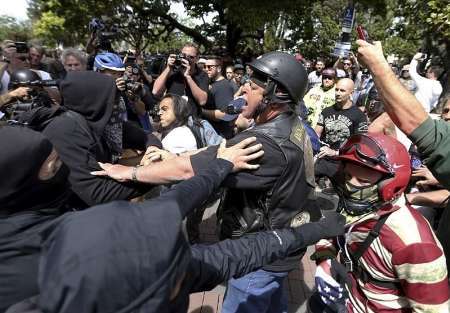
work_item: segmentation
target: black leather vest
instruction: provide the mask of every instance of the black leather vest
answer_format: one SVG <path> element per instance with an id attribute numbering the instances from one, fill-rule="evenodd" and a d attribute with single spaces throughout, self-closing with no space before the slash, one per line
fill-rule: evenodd
<path id="1" fill-rule="evenodd" d="M 314 186 L 314 170 L 312 150 L 310 141 L 305 129 L 296 115 L 290 112 L 281 114 L 269 122 L 256 126 L 246 131 L 251 134 L 256 133 L 260 136 L 264 136 L 276 143 L 287 161 L 284 169 L 270 190 L 246 190 L 230 188 L 226 189 L 218 210 L 218 217 L 221 239 L 230 238 L 237 238 L 247 233 L 301 225 L 301 218 L 305 203 Z M 270 157 L 266 152 L 265 157 Z"/>

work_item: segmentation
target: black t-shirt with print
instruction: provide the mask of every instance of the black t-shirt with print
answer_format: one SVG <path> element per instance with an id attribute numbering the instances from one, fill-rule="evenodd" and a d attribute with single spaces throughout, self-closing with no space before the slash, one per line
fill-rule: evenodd
<path id="1" fill-rule="evenodd" d="M 367 133 L 368 123 L 365 114 L 355 106 L 353 106 L 348 109 L 338 109 L 335 105 L 325 108 L 321 113 L 317 125 L 323 127 L 321 138 L 322 141 L 330 145 L 330 149 L 338 150 L 341 145 L 352 135 L 359 133 Z"/>

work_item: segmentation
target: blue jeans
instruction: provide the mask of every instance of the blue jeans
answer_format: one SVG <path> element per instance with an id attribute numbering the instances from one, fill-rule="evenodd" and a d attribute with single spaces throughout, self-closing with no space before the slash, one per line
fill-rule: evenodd
<path id="1" fill-rule="evenodd" d="M 284 289 L 283 284 L 288 274 L 287 272 L 271 272 L 263 270 L 259 270 L 250 273 L 238 279 L 231 279 L 229 280 L 222 308 L 222 313 L 286 313 L 288 306 L 288 300 Z"/>

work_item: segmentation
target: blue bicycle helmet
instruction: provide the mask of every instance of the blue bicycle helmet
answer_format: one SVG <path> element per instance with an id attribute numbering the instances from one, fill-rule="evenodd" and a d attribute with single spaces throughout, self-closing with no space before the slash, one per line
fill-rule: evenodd
<path id="1" fill-rule="evenodd" d="M 112 70 L 115 71 L 125 71 L 125 68 L 123 63 L 120 57 L 116 54 L 108 52 L 103 52 L 105 53 L 100 53 L 96 55 L 94 63 L 94 70 L 96 71 L 100 71 L 106 69 Z"/>

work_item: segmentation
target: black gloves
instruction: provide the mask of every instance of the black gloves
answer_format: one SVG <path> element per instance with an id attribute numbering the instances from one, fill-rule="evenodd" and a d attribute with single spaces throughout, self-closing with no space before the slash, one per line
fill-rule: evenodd
<path id="1" fill-rule="evenodd" d="M 321 219 L 317 222 L 313 222 L 303 225 L 299 227 L 293 228 L 295 235 L 301 237 L 305 245 L 310 245 L 314 244 L 320 240 L 320 239 L 333 237 L 344 234 L 344 228 L 346 220 L 344 216 L 336 212 L 327 212 L 327 216 Z"/>

